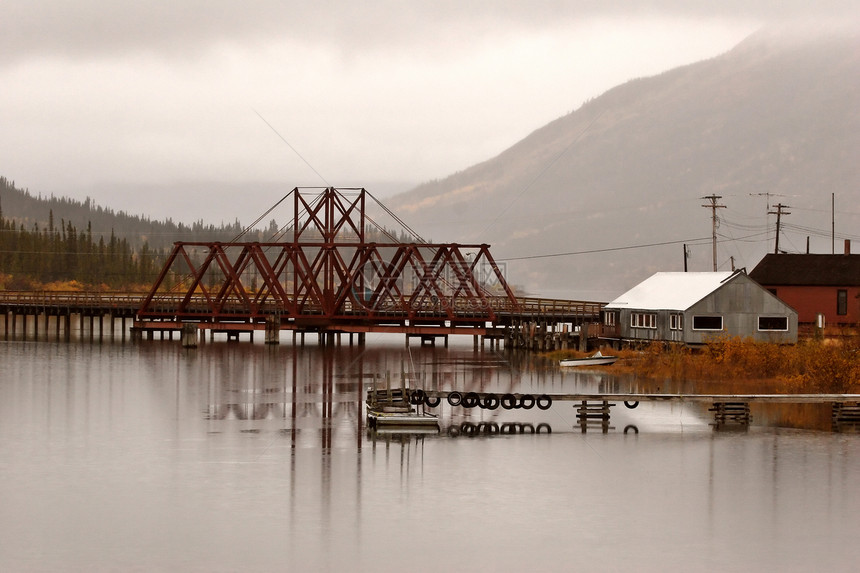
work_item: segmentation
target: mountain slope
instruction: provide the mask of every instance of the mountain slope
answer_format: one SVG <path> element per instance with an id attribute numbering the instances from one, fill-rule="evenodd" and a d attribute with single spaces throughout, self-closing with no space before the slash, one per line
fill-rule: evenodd
<path id="1" fill-rule="evenodd" d="M 683 270 L 683 241 L 691 243 L 691 270 L 711 270 L 711 210 L 703 208 L 705 195 L 719 194 L 727 208 L 718 210 L 723 222 L 718 260 L 721 269 L 730 268 L 732 256 L 736 265 L 751 268 L 772 245 L 774 220 L 766 214 L 777 201 L 799 208 L 790 219 L 821 235 L 829 228 L 831 192 L 843 206 L 856 201 L 860 182 L 856 160 L 860 154 L 860 39 L 857 34 L 799 34 L 793 30 L 763 30 L 724 55 L 652 77 L 630 81 L 583 105 L 580 109 L 541 128 L 496 157 L 439 181 L 430 182 L 387 202 L 424 235 L 440 241 L 491 242 L 495 258 L 507 260 L 508 279 L 536 293 L 607 300 L 658 270 Z M 667 242 L 665 246 L 523 260 L 519 257 L 606 249 Z M 780 244 L 804 249 L 804 239 L 796 233 Z M 816 247 L 830 249 L 830 239 L 821 236 Z"/>

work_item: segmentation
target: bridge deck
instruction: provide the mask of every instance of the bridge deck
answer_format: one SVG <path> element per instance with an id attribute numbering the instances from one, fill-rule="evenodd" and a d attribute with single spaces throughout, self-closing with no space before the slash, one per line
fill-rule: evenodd
<path id="1" fill-rule="evenodd" d="M 369 324 L 382 325 L 395 322 L 412 321 L 436 322 L 440 326 L 451 317 L 448 313 L 429 310 L 380 312 L 370 316 L 358 311 L 346 310 L 337 316 L 324 317 L 309 307 L 305 313 L 293 316 L 275 305 L 259 305 L 250 311 L 246 309 L 231 313 L 229 308 L 222 308 L 217 315 L 207 312 L 201 298 L 200 312 L 188 311 L 179 316 L 174 310 L 181 299 L 181 295 L 168 299 L 162 296 L 146 316 L 141 316 L 140 311 L 147 295 L 142 293 L 49 292 L 2 291 L 0 295 L 0 312 L 28 314 L 79 312 L 94 314 L 135 316 L 141 320 L 152 320 L 159 327 L 170 328 L 171 320 L 177 324 L 181 321 L 234 324 L 261 322 L 268 316 L 278 316 L 288 329 L 293 328 L 287 321 L 324 319 L 334 327 L 339 323 L 356 326 Z M 518 297 L 516 306 L 501 298 L 495 309 L 496 321 L 486 321 L 484 316 L 473 309 L 454 309 L 457 319 L 483 326 L 485 321 L 506 325 L 518 320 L 534 320 L 549 319 L 561 322 L 598 321 L 603 303 L 530 297 Z M 188 310 L 197 308 L 191 303 Z"/>

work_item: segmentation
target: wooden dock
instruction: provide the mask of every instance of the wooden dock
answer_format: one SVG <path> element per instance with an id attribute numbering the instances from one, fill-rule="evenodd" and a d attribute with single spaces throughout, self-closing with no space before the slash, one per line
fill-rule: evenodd
<path id="1" fill-rule="evenodd" d="M 609 427 L 612 407 L 622 402 L 628 409 L 634 409 L 642 402 L 664 402 L 710 404 L 709 411 L 714 412 L 714 425 L 718 427 L 732 425 L 747 427 L 751 424 L 750 404 L 827 404 L 831 406 L 833 427 L 835 431 L 860 429 L 860 394 L 676 394 L 654 393 L 544 393 L 540 394 L 444 391 L 413 389 L 410 394 L 410 403 L 436 407 L 444 400 L 452 407 L 479 408 L 494 410 L 500 407 L 504 409 L 530 409 L 536 407 L 547 411 L 555 402 L 568 402 L 579 403 L 576 410 L 579 423 L 585 432 L 588 426 L 599 424 L 605 432 Z"/>

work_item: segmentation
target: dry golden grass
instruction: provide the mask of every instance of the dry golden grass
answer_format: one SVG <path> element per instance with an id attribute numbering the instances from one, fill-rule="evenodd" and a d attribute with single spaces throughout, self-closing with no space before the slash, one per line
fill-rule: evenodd
<path id="1" fill-rule="evenodd" d="M 691 349 L 684 346 L 653 343 L 641 351 L 601 349 L 601 353 L 617 355 L 621 358 L 611 369 L 616 372 L 632 374 L 641 379 L 665 382 L 711 382 L 731 386 L 736 384 L 748 392 L 752 385 L 758 391 L 793 393 L 855 393 L 860 391 L 860 338 L 855 336 L 836 340 L 805 340 L 795 345 L 780 345 L 730 337 L 715 340 L 701 348 Z M 568 351 L 547 353 L 548 358 L 555 360 L 570 357 L 580 357 L 586 354 Z"/>

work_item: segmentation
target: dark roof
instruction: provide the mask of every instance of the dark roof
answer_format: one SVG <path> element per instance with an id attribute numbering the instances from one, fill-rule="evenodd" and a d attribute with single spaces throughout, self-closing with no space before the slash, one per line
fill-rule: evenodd
<path id="1" fill-rule="evenodd" d="M 860 286 L 860 255 L 790 254 L 767 254 L 749 274 L 749 277 L 764 286 Z"/>

